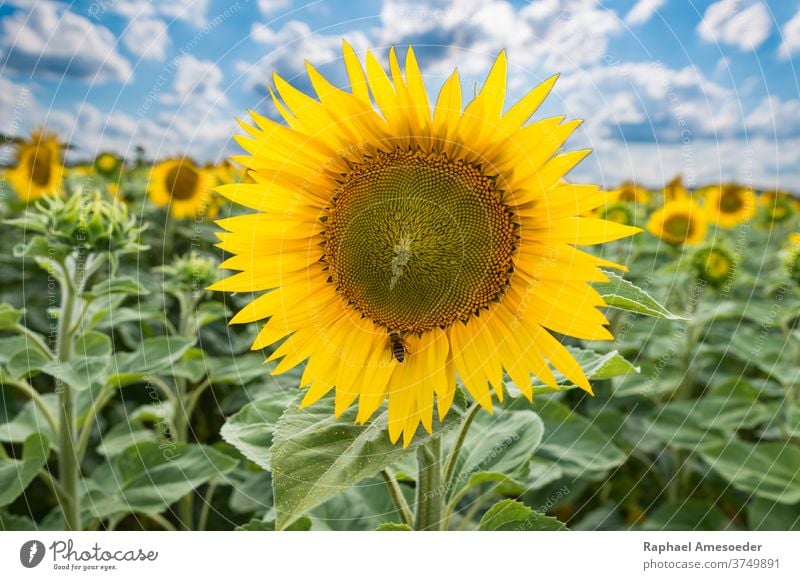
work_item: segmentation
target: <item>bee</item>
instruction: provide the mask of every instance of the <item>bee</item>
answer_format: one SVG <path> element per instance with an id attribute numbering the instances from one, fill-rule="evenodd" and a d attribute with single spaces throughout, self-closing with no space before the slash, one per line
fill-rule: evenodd
<path id="1" fill-rule="evenodd" d="M 404 363 L 406 355 L 408 351 L 407 347 L 403 338 L 399 332 L 391 332 L 389 335 L 390 343 L 389 345 L 390 351 L 394 359 L 399 363 Z"/>

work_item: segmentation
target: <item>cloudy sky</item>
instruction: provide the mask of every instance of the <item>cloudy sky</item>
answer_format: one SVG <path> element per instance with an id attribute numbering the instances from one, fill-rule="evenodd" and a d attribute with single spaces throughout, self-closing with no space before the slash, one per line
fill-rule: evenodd
<path id="1" fill-rule="evenodd" d="M 508 49 L 510 82 L 509 103 L 540 81 L 560 71 L 561 77 L 540 115 L 564 114 L 586 120 L 569 144 L 575 148 L 590 146 L 595 152 L 570 177 L 612 185 L 627 177 L 654 186 L 681 172 L 690 185 L 733 178 L 759 187 L 780 187 L 800 193 L 800 86 L 795 65 L 800 62 L 800 3 L 796 0 L 530 0 L 381 0 L 354 2 L 347 0 L 172 0 L 163 3 L 138 0 L 51 1 L 47 0 L 0 0 L 0 132 L 14 136 L 43 124 L 72 145 L 72 158 L 88 158 L 107 148 L 129 156 L 139 144 L 151 158 L 187 154 L 204 161 L 221 159 L 238 151 L 230 136 L 237 132 L 235 120 L 251 108 L 274 117 L 266 92 L 273 70 L 305 89 L 304 59 L 308 59 L 335 82 L 345 85 L 340 43 L 344 37 L 362 54 L 369 46 L 385 59 L 387 47 L 413 45 L 426 75 L 429 93 L 435 94 L 453 67 L 459 67 L 467 93 L 482 79 L 499 50 Z M 0 164 L 9 161 L 7 148 L 0 150 Z"/>

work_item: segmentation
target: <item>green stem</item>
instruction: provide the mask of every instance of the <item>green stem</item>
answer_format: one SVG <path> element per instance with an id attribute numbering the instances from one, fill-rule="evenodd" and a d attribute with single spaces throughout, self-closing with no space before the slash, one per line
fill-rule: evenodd
<path id="1" fill-rule="evenodd" d="M 92 427 L 99 412 L 111 399 L 114 393 L 115 388 L 106 386 L 100 392 L 93 402 L 85 417 L 82 430 L 81 430 L 77 445 L 77 451 L 79 463 L 83 459 L 88 445 L 88 441 L 91 433 Z"/>
<path id="2" fill-rule="evenodd" d="M 70 531 L 79 531 L 81 527 L 80 514 L 79 479 L 79 467 L 75 444 L 76 418 L 71 387 L 65 381 L 57 382 L 56 389 L 59 396 L 61 415 L 59 425 L 59 479 L 65 494 L 60 498 L 66 529 Z M 61 364 L 67 364 L 72 355 L 72 337 L 70 333 L 75 307 L 76 292 L 67 269 L 62 263 L 62 274 L 61 287 L 62 299 L 57 331 L 56 352 L 58 360 Z"/>
<path id="3" fill-rule="evenodd" d="M 159 514 L 153 513 L 146 513 L 145 516 L 165 530 L 170 531 L 176 531 L 175 526 L 164 517 Z"/>
<path id="4" fill-rule="evenodd" d="M 216 488 L 216 483 L 210 483 L 204 497 L 204 502 L 199 517 L 197 530 L 204 531 L 206 528 L 211 505 Z"/>
<path id="5" fill-rule="evenodd" d="M 204 392 L 211 384 L 210 379 L 206 378 L 205 380 L 192 390 L 188 397 L 186 408 L 186 414 L 190 420 L 192 416 L 201 396 Z"/>
<path id="6" fill-rule="evenodd" d="M 457 434 L 456 439 L 449 455 L 444 472 L 444 476 L 443 480 L 446 484 L 450 484 L 456 468 L 458 457 L 472 423 L 477 415 L 480 407 L 477 403 L 473 403 L 468 410 Z"/>
<path id="7" fill-rule="evenodd" d="M 387 486 L 388 491 L 396 510 L 400 515 L 403 523 L 409 526 L 414 526 L 413 515 L 409 506 L 395 477 L 388 469 L 384 469 L 381 473 Z"/>
<path id="8" fill-rule="evenodd" d="M 56 434 L 59 432 L 58 420 L 39 392 L 34 389 L 26 380 L 4 380 L 1 384 L 15 387 L 30 398 L 33 402 L 41 411 L 48 423 Z"/>
<path id="9" fill-rule="evenodd" d="M 444 491 L 442 485 L 441 456 L 441 437 L 435 437 L 426 444 L 421 446 L 417 450 L 418 476 L 417 480 L 415 526 L 415 530 L 440 530 L 442 522 L 442 508 Z"/>

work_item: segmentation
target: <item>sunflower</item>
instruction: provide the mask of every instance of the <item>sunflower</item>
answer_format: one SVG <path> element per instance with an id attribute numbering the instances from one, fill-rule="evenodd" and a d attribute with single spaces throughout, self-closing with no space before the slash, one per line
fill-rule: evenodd
<path id="1" fill-rule="evenodd" d="M 707 191 L 705 204 L 712 221 L 725 228 L 732 228 L 739 224 L 751 220 L 756 210 L 754 190 L 734 184 L 723 184 L 711 188 Z"/>
<path id="2" fill-rule="evenodd" d="M 619 202 L 611 203 L 602 208 L 597 212 L 599 217 L 602 219 L 625 225 L 632 225 L 634 222 L 634 217 L 632 209 L 629 203 Z"/>
<path id="3" fill-rule="evenodd" d="M 714 288 L 720 288 L 728 282 L 735 274 L 737 264 L 737 260 L 735 256 L 729 249 L 724 246 L 711 246 L 707 245 L 700 248 L 693 256 L 691 265 L 697 278 L 707 283 Z"/>
<path id="4" fill-rule="evenodd" d="M 120 170 L 122 169 L 123 163 L 122 159 L 110 152 L 102 152 L 94 159 L 94 167 L 97 173 L 106 177 L 111 178 L 118 177 Z"/>
<path id="5" fill-rule="evenodd" d="M 784 223 L 792 218 L 797 209 L 797 200 L 791 196 L 781 191 L 764 191 L 758 198 L 758 204 L 763 208 L 763 218 L 767 225 L 772 226 L 772 225 Z"/>
<path id="6" fill-rule="evenodd" d="M 29 141 L 23 141 L 18 144 L 16 166 L 8 171 L 7 178 L 22 200 L 34 200 L 46 195 L 59 195 L 61 191 L 61 185 L 64 168 L 62 162 L 62 147 L 55 135 L 47 133 L 42 129 L 31 134 Z"/>
<path id="7" fill-rule="evenodd" d="M 681 199 L 685 199 L 690 197 L 690 194 L 683 184 L 682 176 L 678 175 L 665 185 L 662 191 L 663 198 L 665 202 Z"/>
<path id="8" fill-rule="evenodd" d="M 149 197 L 154 205 L 161 207 L 169 205 L 171 213 L 174 217 L 192 219 L 203 216 L 212 217 L 216 214 L 216 206 L 213 202 L 211 194 L 214 183 L 214 178 L 206 172 L 200 169 L 191 161 L 185 158 L 164 161 L 155 165 L 151 171 L 148 187 Z"/>
<path id="9" fill-rule="evenodd" d="M 610 192 L 612 199 L 620 202 L 641 205 L 645 205 L 649 203 L 651 198 L 650 194 L 646 189 L 641 187 L 630 181 L 627 181 L 622 183 L 618 189 Z"/>
<path id="10" fill-rule="evenodd" d="M 690 198 L 681 198 L 667 203 L 651 215 L 646 228 L 654 235 L 673 245 L 686 244 L 694 244 L 704 240 L 708 229 L 708 224 L 704 209 Z"/>
<path id="11" fill-rule="evenodd" d="M 300 387 L 308 387 L 302 405 L 309 406 L 334 389 L 337 417 L 358 399 L 357 422 L 366 422 L 387 398 L 389 439 L 409 444 L 420 424 L 431 433 L 434 400 L 441 420 L 453 404 L 457 375 L 473 399 L 491 412 L 493 394 L 502 401 L 504 370 L 529 400 L 532 396 L 531 372 L 548 385 L 557 387 L 551 365 L 579 387 L 591 392 L 589 382 L 575 359 L 550 332 L 586 339 L 612 339 L 600 308 L 605 303 L 589 282 L 607 279 L 599 267 L 624 268 L 577 249 L 573 245 L 596 244 L 632 235 L 639 229 L 580 215 L 604 204 L 607 196 L 595 185 L 562 184 L 561 180 L 588 152 L 558 152 L 579 123 L 558 117 L 525 124 L 555 84 L 555 76 L 539 85 L 503 114 L 507 65 L 505 52 L 499 54 L 480 92 L 462 109 L 461 85 L 457 70 L 445 82 L 432 109 L 413 50 L 408 48 L 403 74 L 394 49 L 389 52 L 390 73 L 368 51 L 365 70 L 352 49 L 344 43 L 344 57 L 352 93 L 333 86 L 308 63 L 307 70 L 317 98 L 306 95 L 275 74 L 273 100 L 288 127 L 251 112 L 255 127 L 242 124 L 250 136 L 237 138 L 249 155 L 234 159 L 248 168 L 256 184 L 232 184 L 218 188 L 221 195 L 258 212 L 221 220 L 220 247 L 233 255 L 220 267 L 241 271 L 212 286 L 217 291 L 263 293 L 231 319 L 234 324 L 268 319 L 252 346 L 256 350 L 283 341 L 269 358 L 280 361 L 273 372 L 279 374 L 306 361 Z"/>

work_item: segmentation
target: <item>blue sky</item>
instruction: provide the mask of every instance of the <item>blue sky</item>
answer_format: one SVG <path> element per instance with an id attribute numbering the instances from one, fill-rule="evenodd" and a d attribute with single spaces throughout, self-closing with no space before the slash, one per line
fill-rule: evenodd
<path id="1" fill-rule="evenodd" d="M 753 185 L 800 191 L 800 87 L 795 67 L 800 56 L 800 2 L 751 0 L 688 1 L 666 0 L 536 0 L 532 2 L 497 0 L 384 0 L 371 2 L 271 0 L 174 0 L 154 3 L 137 0 L 100 0 L 88 1 L 14 0 L 0 3 L 0 132 L 18 135 L 43 124 L 72 144 L 71 158 L 90 158 L 106 148 L 128 155 L 140 144 L 152 158 L 188 154 L 200 160 L 217 160 L 238 151 L 231 138 L 248 107 L 275 116 L 265 92 L 274 71 L 307 89 L 302 63 L 308 58 L 335 82 L 345 84 L 340 42 L 344 37 L 362 54 L 370 47 L 385 59 L 387 48 L 395 44 L 402 53 L 412 43 L 433 95 L 454 66 L 460 68 L 466 92 L 481 82 L 493 58 L 502 49 L 509 50 L 509 103 L 546 77 L 562 74 L 540 115 L 564 114 L 586 120 L 568 145 L 594 148 L 594 153 L 570 176 L 609 185 L 630 178 L 655 186 L 681 172 L 690 185 L 735 178 Z M 0 164 L 10 161 L 10 149 L 0 149 Z"/>

